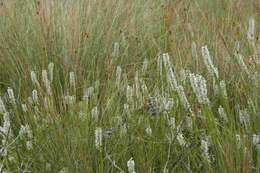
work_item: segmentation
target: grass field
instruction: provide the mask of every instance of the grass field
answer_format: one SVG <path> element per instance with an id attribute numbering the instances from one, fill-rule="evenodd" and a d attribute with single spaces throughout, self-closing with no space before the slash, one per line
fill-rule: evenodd
<path id="1" fill-rule="evenodd" d="M 1 0 L 0 7 L 0 173 L 156 173 L 260 173 L 260 16 L 260 0 L 73 0 Z"/>

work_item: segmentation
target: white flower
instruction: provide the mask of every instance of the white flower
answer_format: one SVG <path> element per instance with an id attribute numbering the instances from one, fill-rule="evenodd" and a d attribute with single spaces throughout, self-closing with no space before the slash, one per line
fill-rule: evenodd
<path id="1" fill-rule="evenodd" d="M 167 111 L 171 111 L 174 105 L 174 102 L 172 98 L 168 98 L 168 100 L 167 98 L 165 103 L 164 101 L 164 110 Z"/>
<path id="2" fill-rule="evenodd" d="M 127 163 L 128 171 L 130 173 L 135 173 L 135 163 L 132 157 L 131 159 L 130 157 L 130 161 L 129 159 Z"/>
<path id="3" fill-rule="evenodd" d="M 11 125 L 10 120 L 10 116 L 8 112 L 6 112 L 5 114 L 4 112 L 3 120 L 4 118 L 3 126 L 0 126 L 0 133 L 1 131 L 0 136 L 2 132 L 3 135 L 3 138 L 7 137 L 10 130 Z"/>
<path id="4" fill-rule="evenodd" d="M 148 136 L 151 136 L 152 134 L 152 130 L 150 126 L 149 125 L 146 129 L 145 127 L 145 131 Z"/>
<path id="5" fill-rule="evenodd" d="M 239 110 L 239 120 L 241 124 L 245 126 L 246 130 L 248 128 L 250 121 L 249 117 L 250 119 L 250 117 L 246 109 L 244 110 Z"/>
<path id="6" fill-rule="evenodd" d="M 57 173 L 68 173 L 68 171 L 69 173 L 68 168 L 63 168 Z"/>
<path id="7" fill-rule="evenodd" d="M 201 140 L 201 149 L 204 157 L 210 162 L 209 149 L 208 142 L 205 140 Z"/>
<path id="8" fill-rule="evenodd" d="M 101 149 L 102 145 L 102 141 L 103 137 L 102 132 L 102 128 L 101 127 L 97 127 L 95 131 L 95 145 L 97 149 Z"/>
<path id="9" fill-rule="evenodd" d="M 254 18 L 251 17 L 249 20 L 248 26 L 247 37 L 249 41 L 254 41 L 255 37 L 255 22 Z"/>
<path id="10" fill-rule="evenodd" d="M 227 97 L 227 95 L 226 84 L 224 80 L 223 80 L 221 81 L 220 82 L 220 88 L 222 92 L 222 94 L 225 96 L 223 97 Z"/>
<path id="11" fill-rule="evenodd" d="M 22 137 L 26 136 L 28 128 L 28 125 L 23 126 L 25 125 L 21 125 L 19 133 L 19 136 Z"/>
<path id="12" fill-rule="evenodd" d="M 42 79 L 45 87 L 48 95 L 51 95 L 51 89 L 50 82 L 48 78 L 48 75 L 46 70 L 43 70 L 42 73 Z"/>
<path id="13" fill-rule="evenodd" d="M 185 119 L 186 127 L 188 130 L 192 130 L 192 118 L 188 116 L 187 115 Z"/>
<path id="14" fill-rule="evenodd" d="M 37 90 L 34 89 L 32 92 L 32 98 L 34 103 L 38 103 L 38 94 Z"/>
<path id="15" fill-rule="evenodd" d="M 15 104 L 15 98 L 14 93 L 12 88 L 8 87 L 7 92 L 9 98 L 12 104 Z"/>
<path id="16" fill-rule="evenodd" d="M 182 147 L 184 147 L 186 143 L 182 133 L 180 131 L 177 135 L 177 140 Z"/>
<path id="17" fill-rule="evenodd" d="M 34 138 L 33 137 L 31 129 L 29 125 L 27 124 L 25 125 L 21 125 L 19 133 L 19 136 L 23 138 L 24 137 L 28 137 L 30 139 Z"/>
<path id="18" fill-rule="evenodd" d="M 76 96 L 74 95 L 68 95 L 64 97 L 65 103 L 69 105 L 72 105 L 76 103 Z"/>
<path id="19" fill-rule="evenodd" d="M 30 74 L 31 76 L 31 80 L 34 85 L 38 85 L 39 84 L 36 73 L 33 71 L 32 70 Z"/>
<path id="20" fill-rule="evenodd" d="M 252 137 L 252 141 L 253 145 L 255 145 L 260 144 L 260 135 L 256 134 L 253 134 Z"/>
<path id="21" fill-rule="evenodd" d="M 214 66 L 208 50 L 207 46 L 203 46 L 202 49 L 202 54 L 204 62 L 205 66 L 206 64 L 207 69 L 212 76 L 214 76 L 214 74 L 216 78 L 219 78 L 218 69 Z"/>
<path id="22" fill-rule="evenodd" d="M 228 121 L 227 116 L 223 107 L 221 106 L 219 106 L 218 111 L 218 112 L 220 116 L 223 120 Z"/>
<path id="23" fill-rule="evenodd" d="M 1 97 L 0 98 L 0 113 L 3 114 L 7 112 L 5 106 L 5 105 Z"/>
<path id="24" fill-rule="evenodd" d="M 28 109 L 26 104 L 21 104 L 22 110 L 23 112 L 27 112 Z"/>
<path id="25" fill-rule="evenodd" d="M 206 104 L 208 103 L 207 92 L 207 88 L 206 81 L 202 76 L 197 74 L 193 74 L 191 73 L 189 77 L 190 77 L 190 80 L 192 88 L 197 98 L 199 103 L 202 104 Z"/>
<path id="26" fill-rule="evenodd" d="M 54 63 L 51 62 L 48 66 L 49 78 L 52 83 L 53 80 L 53 75 Z"/>
<path id="27" fill-rule="evenodd" d="M 85 89 L 83 99 L 85 100 L 90 98 L 94 93 L 94 87 L 90 87 Z"/>
<path id="28" fill-rule="evenodd" d="M 172 65 L 171 67 L 170 57 L 168 53 L 164 53 L 163 55 L 162 53 L 163 62 L 166 69 L 168 69 L 172 67 Z"/>
<path id="29" fill-rule="evenodd" d="M 32 141 L 28 140 L 30 141 L 26 141 L 26 148 L 29 150 L 33 149 L 33 146 Z"/>
<path id="30" fill-rule="evenodd" d="M 119 54 L 119 43 L 117 42 L 115 42 L 113 48 L 112 57 L 117 57 Z"/>

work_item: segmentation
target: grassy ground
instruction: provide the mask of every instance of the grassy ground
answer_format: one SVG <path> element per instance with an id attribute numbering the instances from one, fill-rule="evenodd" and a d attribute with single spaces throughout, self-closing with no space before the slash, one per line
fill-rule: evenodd
<path id="1" fill-rule="evenodd" d="M 127 0 L 52 0 L 2 0 L 0 4 L 0 161 L 0 172 L 74 173 L 110 172 L 135 173 L 164 172 L 210 172 L 243 173 L 260 172 L 260 33 L 260 0 L 247 1 L 241 0 L 188 0 Z"/>

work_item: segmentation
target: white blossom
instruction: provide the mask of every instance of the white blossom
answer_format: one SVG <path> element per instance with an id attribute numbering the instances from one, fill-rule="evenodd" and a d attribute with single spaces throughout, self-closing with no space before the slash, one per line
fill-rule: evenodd
<path id="1" fill-rule="evenodd" d="M 190 80 L 192 88 L 197 98 L 199 103 L 203 104 L 207 104 L 208 102 L 207 93 L 207 89 L 206 80 L 202 76 L 197 74 L 193 74 L 191 73 L 189 77 L 190 77 Z"/>
<path id="2" fill-rule="evenodd" d="M 250 41 L 254 41 L 255 37 L 255 22 L 254 18 L 251 17 L 249 20 L 248 27 L 247 35 L 247 39 Z"/>
<path id="3" fill-rule="evenodd" d="M 26 104 L 21 104 L 22 110 L 23 112 L 27 112 L 28 109 Z"/>
<path id="4" fill-rule="evenodd" d="M 33 145 L 31 140 L 27 141 L 26 142 L 26 147 L 28 150 L 32 150 L 33 146 Z"/>
<path id="5" fill-rule="evenodd" d="M 188 130 L 192 130 L 192 126 L 193 126 L 192 122 L 192 118 L 190 116 L 186 116 L 185 121 L 186 127 Z"/>
<path id="6" fill-rule="evenodd" d="M 172 98 L 169 98 L 165 100 L 164 103 L 164 110 L 167 111 L 171 111 L 174 105 L 174 102 Z"/>
<path id="7" fill-rule="evenodd" d="M 239 110 L 239 120 L 241 124 L 245 126 L 246 130 L 248 128 L 250 121 L 249 117 L 250 119 L 250 117 L 246 109 L 244 110 Z"/>
<path id="8" fill-rule="evenodd" d="M 163 62 L 166 69 L 168 69 L 172 67 L 172 65 L 171 67 L 170 57 L 168 53 L 164 53 L 163 55 L 162 53 Z"/>
<path id="9" fill-rule="evenodd" d="M 115 42 L 113 46 L 112 58 L 113 56 L 114 58 L 118 56 L 119 54 L 119 43 L 117 42 Z"/>
<path id="10" fill-rule="evenodd" d="M 3 119 L 4 121 L 2 126 L 0 126 L 0 131 L 4 136 L 8 136 L 8 134 L 10 130 L 11 124 L 10 119 L 10 115 L 7 111 L 6 113 L 4 113 Z"/>
<path id="11" fill-rule="evenodd" d="M 201 142 L 201 149 L 204 157 L 210 162 L 209 150 L 208 141 L 202 139 Z"/>
<path id="12" fill-rule="evenodd" d="M 2 126 L 0 126 L 0 132 L 2 147 L 0 149 L 0 156 L 6 156 L 8 151 L 7 152 L 8 138 L 9 140 L 12 136 L 11 128 L 10 115 L 7 111 L 6 113 L 4 113 L 3 119 L 4 121 Z"/>
<path id="13" fill-rule="evenodd" d="M 12 104 L 15 104 L 15 99 L 14 92 L 12 88 L 8 87 L 7 92 L 9 98 Z"/>
<path id="14" fill-rule="evenodd" d="M 101 149 L 102 145 L 103 134 L 102 133 L 102 128 L 101 127 L 97 127 L 95 130 L 95 145 L 97 149 Z"/>
<path id="15" fill-rule="evenodd" d="M 20 135 L 23 139 L 23 137 L 28 137 L 30 139 L 34 138 L 33 137 L 33 135 L 30 127 L 27 123 L 26 125 L 21 125 L 19 133 L 19 137 Z"/>
<path id="16" fill-rule="evenodd" d="M 149 126 L 145 128 L 145 131 L 148 136 L 151 136 L 152 134 L 152 130 L 150 126 Z"/>
<path id="17" fill-rule="evenodd" d="M 48 68 L 49 78 L 51 83 L 53 80 L 53 75 L 54 77 L 53 73 L 54 67 L 54 63 L 50 62 L 52 63 L 49 63 Z"/>
<path id="18" fill-rule="evenodd" d="M 48 78 L 47 70 L 43 70 L 42 73 L 42 79 L 46 90 L 48 95 L 51 95 L 51 89 L 50 82 Z"/>
<path id="19" fill-rule="evenodd" d="M 183 134 L 180 132 L 177 134 L 177 140 L 182 147 L 184 147 L 186 144 Z"/>
<path id="20" fill-rule="evenodd" d="M 220 83 L 220 87 L 221 91 L 224 96 L 224 97 L 228 97 L 227 96 L 226 84 L 224 80 L 221 80 Z"/>
<path id="21" fill-rule="evenodd" d="M 219 105 L 218 112 L 220 116 L 223 120 L 228 121 L 226 113 L 223 107 L 221 106 L 220 107 Z"/>
<path id="22" fill-rule="evenodd" d="M 76 102 L 76 96 L 74 95 L 66 95 L 64 98 L 66 104 L 71 105 L 75 104 Z"/>
<path id="23" fill-rule="evenodd" d="M 203 46 L 202 49 L 202 53 L 204 64 L 206 65 L 207 69 L 211 75 L 217 77 L 215 78 L 219 78 L 219 76 L 218 69 L 214 66 L 210 55 L 208 50 L 207 46 Z"/>
<path id="24" fill-rule="evenodd" d="M 7 112 L 5 106 L 5 105 L 1 97 L 0 98 L 0 113 L 3 114 Z"/>
<path id="25" fill-rule="evenodd" d="M 255 145 L 260 144 L 260 135 L 256 134 L 253 134 L 252 137 L 252 141 L 253 145 Z"/>
<path id="26" fill-rule="evenodd" d="M 69 173 L 68 168 L 63 168 L 57 173 Z"/>
<path id="27" fill-rule="evenodd" d="M 90 98 L 94 93 L 94 87 L 89 87 L 84 90 L 84 94 L 83 99 L 85 100 Z"/>
<path id="28" fill-rule="evenodd" d="M 130 173 L 136 173 L 135 170 L 135 163 L 132 157 L 131 159 L 130 157 L 130 161 L 129 159 L 127 163 L 128 171 Z"/>
<path id="29" fill-rule="evenodd" d="M 32 92 L 32 98 L 34 103 L 38 103 L 39 99 L 38 101 L 38 94 L 37 90 L 34 89 Z"/>
<path id="30" fill-rule="evenodd" d="M 36 73 L 33 71 L 32 70 L 30 74 L 31 76 L 31 80 L 34 85 L 38 85 L 39 84 Z"/>

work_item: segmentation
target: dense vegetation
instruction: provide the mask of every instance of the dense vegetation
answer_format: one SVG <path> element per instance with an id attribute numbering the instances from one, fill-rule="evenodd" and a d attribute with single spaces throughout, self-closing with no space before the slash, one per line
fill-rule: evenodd
<path id="1" fill-rule="evenodd" d="M 260 1 L 228 0 L 129 0 L 8 0 L 0 2 L 0 172 L 73 173 L 111 172 L 132 173 L 161 172 L 165 173 L 178 172 L 208 172 L 245 173 L 258 172 L 260 168 L 260 19 Z"/>

